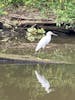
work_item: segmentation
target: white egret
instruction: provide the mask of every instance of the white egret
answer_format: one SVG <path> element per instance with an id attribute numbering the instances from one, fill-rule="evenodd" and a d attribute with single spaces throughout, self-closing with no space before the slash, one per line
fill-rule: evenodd
<path id="1" fill-rule="evenodd" d="M 36 53 L 39 49 L 43 48 L 43 50 L 48 43 L 49 45 L 49 43 L 51 40 L 51 35 L 53 35 L 57 36 L 57 35 L 50 31 L 49 30 L 46 34 L 46 36 L 42 37 L 42 38 L 38 43 L 35 49 Z"/>
<path id="2" fill-rule="evenodd" d="M 41 82 L 42 87 L 44 87 L 46 92 L 49 93 L 52 91 L 54 90 L 50 88 L 50 84 L 49 83 L 47 79 L 46 81 L 46 78 L 42 75 L 41 75 L 36 71 L 35 70 L 35 74 L 39 82 L 40 84 Z"/>

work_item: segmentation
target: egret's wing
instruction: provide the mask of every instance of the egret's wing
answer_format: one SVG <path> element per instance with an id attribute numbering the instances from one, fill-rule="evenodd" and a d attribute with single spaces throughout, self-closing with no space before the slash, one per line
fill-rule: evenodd
<path id="1" fill-rule="evenodd" d="M 37 51 L 41 48 L 45 46 L 46 36 L 44 36 L 39 42 L 37 45 L 36 49 L 34 50 Z"/>

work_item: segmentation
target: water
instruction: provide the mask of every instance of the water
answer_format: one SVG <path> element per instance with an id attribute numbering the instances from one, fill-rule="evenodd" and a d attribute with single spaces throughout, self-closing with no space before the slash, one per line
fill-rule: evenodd
<path id="1" fill-rule="evenodd" d="M 1 65 L 0 66 L 0 100 L 74 100 L 75 98 L 75 64 L 49 64 L 41 65 L 37 64 L 33 65 L 25 64 L 27 65 L 19 64 L 3 64 Z M 45 77 L 49 82 L 52 88 L 54 88 L 54 91 L 49 93 L 50 94 L 47 94 L 43 87 L 40 84 L 37 79 L 35 74 L 35 70 L 36 70 L 40 73 L 45 76 Z"/>

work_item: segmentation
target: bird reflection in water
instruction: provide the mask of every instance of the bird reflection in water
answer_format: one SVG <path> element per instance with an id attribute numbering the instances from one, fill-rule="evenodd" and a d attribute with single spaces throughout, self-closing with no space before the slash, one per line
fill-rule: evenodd
<path id="1" fill-rule="evenodd" d="M 37 79 L 41 85 L 43 88 L 44 86 L 45 91 L 48 93 L 49 93 L 55 90 L 53 89 L 52 89 L 49 82 L 44 76 L 39 74 L 37 71 L 38 70 L 35 70 L 35 74 L 37 78 Z"/>

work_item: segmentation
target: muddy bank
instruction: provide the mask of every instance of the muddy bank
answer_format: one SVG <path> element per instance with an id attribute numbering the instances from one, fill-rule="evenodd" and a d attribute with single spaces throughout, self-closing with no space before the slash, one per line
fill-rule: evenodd
<path id="1" fill-rule="evenodd" d="M 21 44 L 16 44 L 5 47 L 0 49 L 0 60 L 1 60 L 0 62 L 5 63 L 3 62 L 8 63 L 8 62 L 11 63 L 30 63 L 35 64 L 35 63 L 39 64 L 43 64 L 56 63 L 61 63 L 70 64 L 74 64 L 75 62 L 75 54 L 74 56 L 75 49 L 75 45 L 73 44 L 56 44 L 52 43 L 48 45 L 45 49 L 46 50 L 41 50 L 41 51 L 35 54 L 35 48 L 37 43 L 23 43 Z"/>

